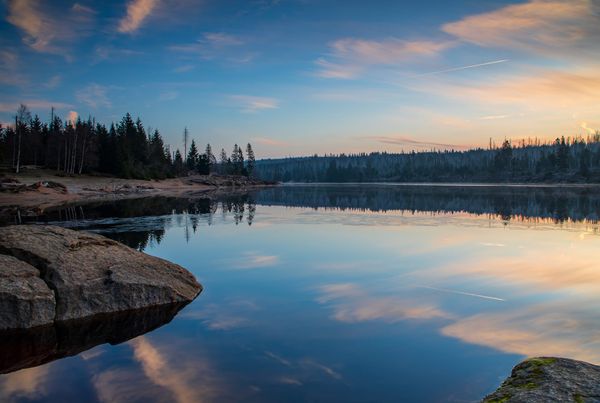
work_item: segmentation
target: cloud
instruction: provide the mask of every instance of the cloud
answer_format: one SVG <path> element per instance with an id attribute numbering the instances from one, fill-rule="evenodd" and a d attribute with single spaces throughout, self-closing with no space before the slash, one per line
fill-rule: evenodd
<path id="1" fill-rule="evenodd" d="M 108 87 L 103 86 L 98 84 L 93 83 L 83 88 L 76 93 L 76 98 L 81 102 L 85 104 L 94 109 L 102 107 L 110 108 L 112 105 L 107 95 Z"/>
<path id="2" fill-rule="evenodd" d="M 67 117 L 67 121 L 74 123 L 76 122 L 78 117 L 78 113 L 76 111 L 70 110 Z"/>
<path id="3" fill-rule="evenodd" d="M 240 108 L 242 112 L 251 113 L 257 112 L 262 110 L 273 109 L 277 109 L 279 106 L 279 101 L 274 98 L 243 95 L 233 95 L 229 97 L 231 101 L 233 101 L 236 106 Z"/>
<path id="4" fill-rule="evenodd" d="M 49 111 L 53 107 L 56 109 L 68 109 L 73 107 L 73 105 L 66 103 L 49 101 L 45 100 L 25 100 L 21 102 L 16 102 L 0 103 L 0 112 L 16 112 L 18 108 L 21 103 L 26 105 L 30 110 L 45 110 Z"/>
<path id="5" fill-rule="evenodd" d="M 351 38 L 344 38 L 330 44 L 330 54 L 328 58 L 320 58 L 315 62 L 319 68 L 316 74 L 321 77 L 328 78 L 350 79 L 358 76 L 370 66 L 383 65 L 397 65 L 413 61 L 420 58 L 436 56 L 455 44 L 451 42 L 440 42 L 425 40 L 408 41 L 395 38 L 380 40 L 370 40 Z"/>
<path id="6" fill-rule="evenodd" d="M 291 144 L 287 142 L 280 140 L 264 137 L 253 137 L 251 142 L 263 145 L 279 147 L 288 146 Z"/>
<path id="7" fill-rule="evenodd" d="M 451 316 L 431 303 L 420 303 L 413 300 L 396 297 L 379 296 L 373 297 L 356 284 L 347 283 L 329 284 L 317 288 L 321 294 L 316 301 L 320 303 L 330 303 L 334 311 L 333 318 L 338 321 L 348 323 L 355 323 L 369 321 L 382 321 L 388 323 L 394 323 L 406 320 L 416 320 L 447 319 Z"/>
<path id="8" fill-rule="evenodd" d="M 254 59 L 255 54 L 248 52 L 240 54 L 240 46 L 244 45 L 245 41 L 241 38 L 231 34 L 220 32 L 207 32 L 199 39 L 192 43 L 175 45 L 168 47 L 172 51 L 200 56 L 202 59 L 209 60 L 220 58 L 233 63 L 240 64 L 247 63 Z"/>
<path id="9" fill-rule="evenodd" d="M 526 3 L 510 5 L 494 11 L 466 17 L 458 21 L 445 24 L 441 27 L 443 31 L 456 37 L 463 41 L 485 47 L 532 50 L 546 53 L 549 49 L 558 50 L 567 50 L 572 46 L 591 40 L 597 40 L 600 33 L 600 24 L 598 24 L 598 5 L 594 5 L 594 0 L 532 0 Z"/>
<path id="10" fill-rule="evenodd" d="M 98 63 L 104 60 L 122 60 L 123 57 L 137 56 L 145 54 L 142 51 L 124 48 L 118 48 L 111 46 L 97 46 L 94 50 L 94 54 L 93 63 Z"/>
<path id="11" fill-rule="evenodd" d="M 34 0 L 14 0 L 9 2 L 8 8 L 9 12 L 7 17 L 7 21 L 21 29 L 26 34 L 23 40 L 27 45 L 38 51 L 55 52 L 58 51 L 50 45 L 55 36 L 54 27 L 54 22 L 48 19 L 40 9 L 39 3 Z"/>
<path id="12" fill-rule="evenodd" d="M 24 399 L 30 400 L 39 399 L 46 395 L 46 384 L 49 373 L 50 365 L 44 365 L 36 367 L 25 369 L 19 371 L 4 375 L 0 379 L 0 400 L 8 402 Z"/>
<path id="13" fill-rule="evenodd" d="M 401 136 L 370 136 L 365 138 L 373 140 L 386 144 L 391 144 L 405 146 L 410 146 L 420 148 L 428 148 L 426 149 L 437 148 L 445 149 L 466 150 L 472 147 L 468 145 L 464 145 L 434 142 L 417 140 L 409 137 Z"/>
<path id="14" fill-rule="evenodd" d="M 59 86 L 62 80 L 62 77 L 59 75 L 55 75 L 51 77 L 44 85 L 46 88 L 53 89 Z"/>
<path id="15" fill-rule="evenodd" d="M 190 64 L 186 64 L 181 66 L 180 66 L 173 69 L 174 72 L 177 73 L 183 73 L 188 72 L 194 69 L 195 67 L 194 65 Z"/>
<path id="16" fill-rule="evenodd" d="M 177 99 L 179 95 L 179 92 L 175 91 L 165 91 L 160 94 L 158 99 L 160 100 L 158 101 L 171 101 Z"/>
<path id="17" fill-rule="evenodd" d="M 493 120 L 504 119 L 509 117 L 509 115 L 486 115 L 488 116 L 483 116 L 478 119 L 482 120 Z"/>
<path id="18" fill-rule="evenodd" d="M 36 0 L 11 0 L 8 4 L 8 13 L 6 20 L 23 31 L 23 41 L 26 45 L 39 52 L 59 54 L 65 55 L 66 51 L 65 45 L 89 34 L 93 29 L 94 10 L 75 3 L 66 13 L 57 14 L 47 7 L 47 3 Z"/>
<path id="19" fill-rule="evenodd" d="M 200 360 L 196 359 L 191 362 L 184 360 L 177 360 L 176 366 L 171 363 L 172 357 L 164 354 L 145 337 L 141 336 L 128 343 L 133 349 L 135 358 L 141 364 L 143 371 L 147 378 L 157 385 L 169 390 L 172 394 L 174 399 L 168 399 L 180 403 L 188 403 L 213 400 L 218 393 L 222 392 L 217 385 L 217 381 L 206 364 L 206 360 Z"/>
<path id="20" fill-rule="evenodd" d="M 315 61 L 315 63 L 319 68 L 316 74 L 320 77 L 324 78 L 347 79 L 352 79 L 357 77 L 363 70 L 361 66 L 355 65 L 350 65 L 338 64 L 330 62 L 322 58 L 320 58 Z"/>
<path id="21" fill-rule="evenodd" d="M 249 326 L 253 323 L 249 318 L 253 316 L 255 311 L 260 309 L 252 300 L 230 300 L 220 304 L 207 304 L 197 311 L 185 312 L 181 315 L 182 317 L 200 321 L 210 329 L 215 330 L 225 331 L 237 328 Z"/>
<path id="22" fill-rule="evenodd" d="M 589 127 L 587 122 L 581 122 L 580 126 L 589 134 L 594 134 L 600 131 L 600 129 L 591 127 Z"/>
<path id="23" fill-rule="evenodd" d="M 236 46 L 244 44 L 244 43 L 240 38 L 233 35 L 220 32 L 213 33 L 205 33 L 204 36 L 206 42 L 210 43 L 213 47 Z"/>
<path id="24" fill-rule="evenodd" d="M 248 252 L 250 253 L 245 253 L 243 257 L 238 259 L 233 263 L 233 267 L 237 269 L 250 269 L 266 267 L 274 266 L 279 263 L 279 257 L 275 255 L 263 255 L 252 252 Z"/>
<path id="25" fill-rule="evenodd" d="M 158 0 L 131 0 L 127 6 L 127 14 L 119 21 L 118 31 L 122 33 L 132 33 L 138 30 L 145 20 L 147 19 L 158 4 Z"/>
<path id="26" fill-rule="evenodd" d="M 27 82 L 26 77 L 22 74 L 22 70 L 19 57 L 17 53 L 11 50 L 3 49 L 0 52 L 0 84 L 14 86 L 24 86 Z"/>
<path id="27" fill-rule="evenodd" d="M 524 307 L 506 312 L 474 315 L 457 321 L 442 328 L 441 334 L 456 338 L 468 343 L 490 347 L 508 353 L 529 356 L 564 356 L 600 364 L 600 342 L 597 336 L 597 314 L 589 313 L 582 315 L 582 311 L 561 305 L 548 304 L 529 307 Z"/>

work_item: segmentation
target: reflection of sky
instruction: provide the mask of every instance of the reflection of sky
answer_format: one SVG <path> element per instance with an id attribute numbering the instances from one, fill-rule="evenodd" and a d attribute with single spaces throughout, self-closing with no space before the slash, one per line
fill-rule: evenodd
<path id="1" fill-rule="evenodd" d="M 210 227 L 204 218 L 186 243 L 185 217 L 173 220 L 162 241 L 145 251 L 180 264 L 194 272 L 206 288 L 199 298 L 163 328 L 116 347 L 100 346 L 79 356 L 0 377 L 1 400 L 44 400 L 75 392 L 102 401 L 303 401 L 307 400 L 376 401 L 454 401 L 475 400 L 496 387 L 514 364 L 529 355 L 560 355 L 600 363 L 600 269 L 597 258 L 600 238 L 589 232 L 585 224 L 562 227 L 550 224 L 514 223 L 463 214 L 448 215 L 315 211 L 310 209 L 258 206 L 253 224 L 234 225 L 232 217 L 215 216 Z M 56 374 L 66 375 L 72 390 L 67 392 Z"/>

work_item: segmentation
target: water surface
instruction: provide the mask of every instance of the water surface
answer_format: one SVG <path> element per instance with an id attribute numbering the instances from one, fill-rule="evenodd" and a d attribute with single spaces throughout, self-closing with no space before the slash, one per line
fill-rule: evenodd
<path id="1" fill-rule="evenodd" d="M 276 188 L 216 200 L 151 198 L 108 205 L 86 205 L 54 210 L 32 220 L 99 232 L 146 252 L 181 264 L 193 272 L 206 290 L 164 326 L 118 344 L 101 344 L 81 352 L 76 336 L 68 339 L 73 356 L 0 376 L 0 401 L 200 402 L 227 401 L 459 402 L 476 401 L 497 387 L 515 364 L 528 355 L 558 355 L 600 364 L 600 239 L 597 234 L 600 193 L 592 188 L 421 187 L 364 185 L 360 186 L 301 186 Z"/>

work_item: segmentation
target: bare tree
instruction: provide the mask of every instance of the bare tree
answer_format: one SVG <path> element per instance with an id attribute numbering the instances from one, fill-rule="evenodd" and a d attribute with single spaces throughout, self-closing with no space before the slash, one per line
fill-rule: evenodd
<path id="1" fill-rule="evenodd" d="M 16 173 L 20 173 L 21 144 L 22 140 L 22 136 L 27 127 L 31 120 L 31 114 L 27 107 L 23 104 L 21 104 L 18 109 L 15 121 L 15 129 L 17 133 L 18 139 L 16 161 Z"/>
<path id="2" fill-rule="evenodd" d="M 187 146 L 188 141 L 189 137 L 189 133 L 187 127 L 185 127 L 184 130 L 183 138 L 184 144 L 184 155 L 186 159 L 184 162 L 187 162 Z"/>

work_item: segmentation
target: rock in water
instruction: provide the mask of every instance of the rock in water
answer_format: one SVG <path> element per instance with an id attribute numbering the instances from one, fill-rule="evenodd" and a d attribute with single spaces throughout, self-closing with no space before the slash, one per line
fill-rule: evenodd
<path id="1" fill-rule="evenodd" d="M 514 367 L 511 374 L 497 390 L 483 399 L 483 403 L 546 403 L 551 402 L 600 403 L 600 366 L 593 365 L 585 362 L 562 358 L 541 357 L 528 359 Z"/>
<path id="2" fill-rule="evenodd" d="M 40 271 L 32 266 L 11 256 L 0 255 L 0 329 L 19 328 L 28 328 L 52 323 L 55 315 L 55 297 L 53 292 L 40 277 Z"/>
<path id="3" fill-rule="evenodd" d="M 199 294 L 202 288 L 193 275 L 182 267 L 159 258 L 147 255 L 100 235 L 75 231 L 53 226 L 24 225 L 0 228 L 0 253 L 11 255 L 37 268 L 48 287 L 54 291 L 56 298 L 56 309 L 55 320 L 59 321 L 82 318 L 102 313 L 109 313 L 173 303 L 190 302 Z"/>

